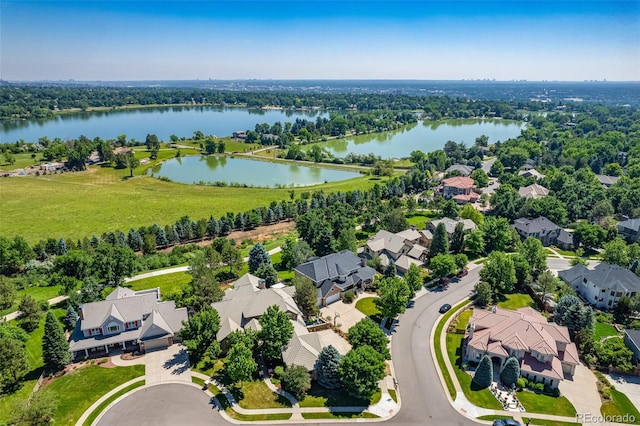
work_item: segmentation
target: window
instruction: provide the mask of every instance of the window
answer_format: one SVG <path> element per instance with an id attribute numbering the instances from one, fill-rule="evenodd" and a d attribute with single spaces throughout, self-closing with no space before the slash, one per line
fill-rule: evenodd
<path id="1" fill-rule="evenodd" d="M 108 327 L 108 331 L 111 333 L 119 331 L 119 326 L 117 325 L 111 325 L 109 326 Z"/>
<path id="2" fill-rule="evenodd" d="M 610 296 L 615 296 L 615 292 L 613 291 L 611 291 L 610 294 Z"/>
<path id="3" fill-rule="evenodd" d="M 609 300 L 608 302 L 608 306 L 611 306 L 612 304 L 612 300 Z"/>
<path id="4" fill-rule="evenodd" d="M 622 297 L 623 293 L 621 292 L 616 292 L 615 296 L 618 297 Z"/>
<path id="5" fill-rule="evenodd" d="M 90 335 L 102 334 L 101 333 L 101 329 L 99 328 L 92 328 L 94 329 L 90 329 Z"/>

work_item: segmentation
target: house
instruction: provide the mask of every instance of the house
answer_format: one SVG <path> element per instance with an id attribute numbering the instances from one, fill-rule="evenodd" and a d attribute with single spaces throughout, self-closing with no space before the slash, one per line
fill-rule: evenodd
<path id="1" fill-rule="evenodd" d="M 634 219 L 630 219 L 619 222 L 617 228 L 619 234 L 628 241 L 632 243 L 640 240 L 640 218 L 636 218 Z"/>
<path id="2" fill-rule="evenodd" d="M 633 365 L 638 365 L 640 358 L 640 331 L 634 330 L 625 329 L 624 343 L 633 353 L 632 361 Z"/>
<path id="3" fill-rule="evenodd" d="M 458 172 L 463 176 L 468 176 L 473 172 L 474 168 L 473 166 L 458 164 L 454 164 L 445 170 L 445 174 L 447 174 L 453 172 Z"/>
<path id="4" fill-rule="evenodd" d="M 64 163 L 60 162 L 47 162 L 49 163 L 44 163 L 40 165 L 40 170 L 47 171 L 55 171 L 64 169 Z"/>
<path id="5" fill-rule="evenodd" d="M 109 353 L 111 348 L 124 350 L 131 349 L 138 349 L 142 352 L 169 347 L 175 342 L 179 341 L 178 333 L 182 328 L 182 323 L 188 320 L 187 308 L 176 308 L 174 301 L 160 302 L 160 288 L 135 292 L 126 288 L 118 287 L 102 301 L 83 304 L 80 308 L 79 320 L 71 337 L 69 350 L 75 359 L 79 357 L 89 357 L 91 353 Z"/>
<path id="6" fill-rule="evenodd" d="M 529 199 L 535 199 L 542 198 L 548 196 L 549 190 L 542 186 L 536 183 L 533 184 L 525 187 L 519 188 L 518 192 L 520 196 Z"/>
<path id="7" fill-rule="evenodd" d="M 625 296 L 634 297 L 640 290 L 640 278 L 628 269 L 615 265 L 605 263 L 601 263 L 593 269 L 589 269 L 582 265 L 578 264 L 567 270 L 557 272 L 558 276 L 573 287 L 589 303 L 599 308 L 614 308 L 621 297 Z"/>
<path id="8" fill-rule="evenodd" d="M 524 218 L 515 219 L 513 226 L 522 238 L 532 237 L 540 240 L 544 246 L 556 245 L 560 247 L 570 249 L 573 245 L 573 235 L 564 230 L 543 216 L 534 219 Z"/>
<path id="9" fill-rule="evenodd" d="M 117 156 L 117 155 L 129 153 L 133 151 L 132 148 L 128 147 L 117 147 L 113 150 L 113 154 Z"/>
<path id="10" fill-rule="evenodd" d="M 521 377 L 556 388 L 565 376 L 572 377 L 579 362 L 578 354 L 575 343 L 571 342 L 567 327 L 551 323 L 540 313 L 529 307 L 519 309 L 515 311 L 495 307 L 491 310 L 475 309 L 469 321 L 469 327 L 465 339 L 466 345 L 464 351 L 466 361 L 478 362 L 486 354 L 490 356 L 494 364 L 494 369 L 501 370 L 506 360 L 513 356 L 519 360 Z"/>
<path id="11" fill-rule="evenodd" d="M 244 141 L 247 137 L 247 132 L 245 131 L 235 131 L 232 133 L 232 137 L 235 139 L 241 140 Z"/>
<path id="12" fill-rule="evenodd" d="M 601 175 L 597 174 L 596 177 L 601 184 L 602 184 L 603 188 L 608 189 L 613 185 L 619 180 L 619 176 L 613 176 Z"/>
<path id="13" fill-rule="evenodd" d="M 537 180 L 542 179 L 546 176 L 545 175 L 540 173 L 536 170 L 533 168 L 531 169 L 518 171 L 518 175 L 522 176 L 527 179 L 530 178 L 534 178 Z"/>
<path id="14" fill-rule="evenodd" d="M 536 165 L 536 161 L 532 159 L 528 158 L 525 163 L 522 167 L 522 169 L 526 171 L 529 170 L 534 169 Z"/>
<path id="15" fill-rule="evenodd" d="M 427 223 L 425 232 L 423 232 L 423 237 L 428 238 L 429 244 L 433 238 L 432 236 L 439 224 L 443 223 L 449 238 L 452 238 L 456 227 L 458 223 L 462 223 L 464 232 L 467 233 L 477 229 L 476 224 L 470 219 L 459 219 L 459 220 L 448 218 L 450 217 L 444 217 L 444 218 L 431 221 Z"/>
<path id="16" fill-rule="evenodd" d="M 341 299 L 342 296 L 346 291 L 363 289 L 368 285 L 372 283 L 376 273 L 374 269 L 366 265 L 365 259 L 358 257 L 348 250 L 344 250 L 340 252 L 327 255 L 323 257 L 310 260 L 294 268 L 295 276 L 303 276 L 312 280 L 318 290 L 318 306 L 326 306 Z"/>
<path id="17" fill-rule="evenodd" d="M 372 257 L 376 255 L 380 257 L 383 266 L 387 266 L 392 260 L 396 265 L 397 271 L 401 274 L 406 273 L 410 266 L 414 264 L 419 267 L 422 266 L 427 255 L 428 249 L 418 243 L 421 238 L 421 233 L 414 229 L 409 229 L 395 234 L 382 230 L 368 240 L 364 248 L 364 253 Z"/>
<path id="18" fill-rule="evenodd" d="M 462 204 L 477 201 L 479 197 L 477 193 L 474 192 L 475 185 L 472 178 L 461 176 L 457 176 L 443 180 L 439 188 L 439 192 L 444 196 L 453 198 L 457 203 Z"/>

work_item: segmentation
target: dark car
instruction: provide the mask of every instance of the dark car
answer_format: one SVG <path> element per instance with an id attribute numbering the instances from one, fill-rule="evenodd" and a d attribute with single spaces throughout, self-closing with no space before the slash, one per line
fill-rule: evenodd
<path id="1" fill-rule="evenodd" d="M 513 419 L 496 419 L 498 420 L 494 420 L 493 425 L 494 426 L 521 426 L 521 423 Z"/>
<path id="2" fill-rule="evenodd" d="M 445 304 L 441 306 L 439 310 L 440 313 L 444 313 L 448 312 L 451 308 L 451 305 L 449 304 Z"/>

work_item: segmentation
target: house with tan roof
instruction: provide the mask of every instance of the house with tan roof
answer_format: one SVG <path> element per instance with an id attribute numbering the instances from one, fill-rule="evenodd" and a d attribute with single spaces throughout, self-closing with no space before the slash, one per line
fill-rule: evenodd
<path id="1" fill-rule="evenodd" d="M 160 292 L 159 288 L 135 292 L 129 288 L 118 287 L 102 301 L 83 304 L 80 308 L 79 320 L 71 337 L 69 350 L 74 359 L 96 355 L 108 354 L 116 350 L 139 350 L 143 352 L 168 347 L 179 340 L 178 332 L 182 329 L 182 324 L 188 320 L 187 308 L 176 308 L 174 301 L 160 302 Z"/>
<path id="2" fill-rule="evenodd" d="M 392 260 L 396 265 L 397 271 L 403 275 L 409 268 L 413 264 L 419 267 L 423 266 L 425 260 L 428 252 L 428 248 L 418 243 L 422 238 L 421 233 L 412 228 L 395 234 L 382 229 L 375 235 L 368 240 L 364 248 L 364 253 L 370 256 L 379 256 L 381 260 L 381 264 L 386 267 Z"/>
<path id="3" fill-rule="evenodd" d="M 522 176 L 527 179 L 530 178 L 534 178 L 537 180 L 542 179 L 546 176 L 545 175 L 539 172 L 534 168 L 526 170 L 519 170 L 518 175 Z"/>
<path id="4" fill-rule="evenodd" d="M 546 197 L 549 193 L 548 189 L 536 183 L 528 186 L 518 188 L 518 192 L 520 196 L 529 199 L 536 199 Z"/>
<path id="5" fill-rule="evenodd" d="M 475 309 L 469 321 L 469 326 L 465 340 L 465 361 L 479 362 L 485 354 L 491 357 L 495 367 L 500 371 L 509 357 L 516 357 L 520 362 L 521 377 L 556 388 L 565 377 L 572 378 L 579 361 L 577 349 L 575 343 L 571 342 L 567 327 L 551 323 L 540 313 L 529 307 L 513 311 L 495 307 L 490 310 Z"/>

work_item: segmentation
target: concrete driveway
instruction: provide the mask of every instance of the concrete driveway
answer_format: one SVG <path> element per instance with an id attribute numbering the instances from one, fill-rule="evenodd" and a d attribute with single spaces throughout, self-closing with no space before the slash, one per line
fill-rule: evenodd
<path id="1" fill-rule="evenodd" d="M 169 382 L 180 382 L 191 383 L 191 377 L 187 352 L 185 347 L 180 344 L 175 344 L 167 348 L 149 352 L 145 354 L 145 368 L 146 384 L 151 385 Z"/>
<path id="2" fill-rule="evenodd" d="M 635 407 L 640 407 L 640 377 L 634 376 L 614 374 L 605 374 L 605 375 L 612 385 L 619 391 L 625 394 L 629 399 Z"/>
<path id="3" fill-rule="evenodd" d="M 330 317 L 332 322 L 336 324 L 340 324 L 340 329 L 346 332 L 355 324 L 365 317 L 363 313 L 356 309 L 356 302 L 364 297 L 368 297 L 368 295 L 360 296 L 360 297 L 350 304 L 346 304 L 341 300 L 334 303 L 326 307 L 321 308 L 321 313 L 324 318 Z"/>
<path id="4" fill-rule="evenodd" d="M 594 374 L 583 364 L 576 365 L 573 380 L 566 380 L 561 381 L 559 387 L 561 394 L 567 398 L 574 406 L 578 414 L 588 414 L 586 413 L 596 414 L 600 413 L 601 400 L 597 388 L 597 380 Z"/>

